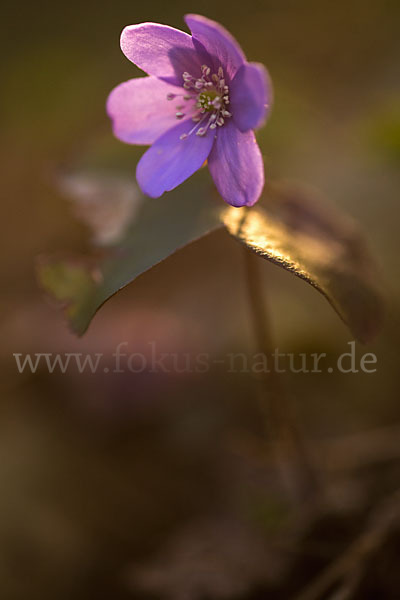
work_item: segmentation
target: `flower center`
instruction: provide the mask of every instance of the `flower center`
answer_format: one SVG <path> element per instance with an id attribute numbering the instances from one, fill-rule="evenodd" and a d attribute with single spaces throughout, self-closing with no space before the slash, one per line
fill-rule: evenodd
<path id="1" fill-rule="evenodd" d="M 189 111 L 193 111 L 191 115 L 192 120 L 195 124 L 189 133 L 181 134 L 181 139 L 185 139 L 189 136 L 194 133 L 199 136 L 205 136 L 209 128 L 212 130 L 224 125 L 225 119 L 231 117 L 231 113 L 226 108 L 229 103 L 229 89 L 225 82 L 222 66 L 218 68 L 218 73 L 211 74 L 211 69 L 204 64 L 201 69 L 202 73 L 201 77 L 197 79 L 185 71 L 182 76 L 184 83 L 185 94 L 168 94 L 167 99 L 171 101 L 181 96 L 186 104 L 181 104 L 176 106 L 176 119 L 183 119 Z"/>
<path id="2" fill-rule="evenodd" d="M 203 92 L 198 95 L 197 100 L 199 107 L 207 112 L 214 111 L 214 105 L 213 103 L 215 99 L 219 100 L 219 96 L 217 90 L 208 90 Z"/>

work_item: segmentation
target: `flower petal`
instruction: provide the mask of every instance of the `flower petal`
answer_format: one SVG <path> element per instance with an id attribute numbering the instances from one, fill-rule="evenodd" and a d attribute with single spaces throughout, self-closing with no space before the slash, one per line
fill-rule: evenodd
<path id="1" fill-rule="evenodd" d="M 186 70 L 196 77 L 200 76 L 201 66 L 191 36 L 179 30 L 165 25 L 154 23 L 142 23 L 125 27 L 121 35 L 121 48 L 126 57 L 148 74 L 156 76 L 176 85 L 183 85 L 182 75 Z"/>
<path id="2" fill-rule="evenodd" d="M 171 101 L 167 101 L 167 93 L 177 94 L 181 92 L 178 88 L 154 77 L 143 77 L 127 81 L 119 85 L 111 91 L 107 101 L 107 112 L 113 123 L 113 132 L 118 139 L 131 144 L 151 144 L 169 129 L 177 123 L 176 117 L 177 105 L 181 103 L 179 97 Z M 189 108 L 189 103 L 184 103 Z"/>
<path id="3" fill-rule="evenodd" d="M 237 72 L 230 86 L 230 103 L 233 119 L 239 130 L 243 132 L 261 127 L 265 122 L 271 108 L 273 96 L 272 91 L 272 85 L 267 71 L 263 65 L 256 63 L 248 63 L 241 66 Z"/>
<path id="4" fill-rule="evenodd" d="M 253 132 L 249 131 L 245 133 L 240 132 L 231 119 L 225 125 L 218 130 L 216 142 L 213 147 L 208 160 L 210 172 L 219 192 L 225 201 L 233 206 L 251 206 L 259 199 L 264 185 L 264 169 L 262 156 Z"/>
<path id="5" fill-rule="evenodd" d="M 201 45 L 214 60 L 213 68 L 216 72 L 221 65 L 229 78 L 232 79 L 238 69 L 246 60 L 245 56 L 239 45 L 233 37 L 226 29 L 216 22 L 199 15 L 190 14 L 185 16 L 185 21 L 190 29 L 194 40 L 201 44 Z M 200 52 L 202 48 L 198 48 Z"/>
<path id="6" fill-rule="evenodd" d="M 146 195 L 156 198 L 161 196 L 166 191 L 170 191 L 183 182 L 202 166 L 210 153 L 214 140 L 214 132 L 209 130 L 205 136 L 197 136 L 194 132 L 185 139 L 180 139 L 181 134 L 187 134 L 196 125 L 189 119 L 180 123 L 160 137 L 142 157 L 137 166 L 136 175 L 139 186 Z"/>

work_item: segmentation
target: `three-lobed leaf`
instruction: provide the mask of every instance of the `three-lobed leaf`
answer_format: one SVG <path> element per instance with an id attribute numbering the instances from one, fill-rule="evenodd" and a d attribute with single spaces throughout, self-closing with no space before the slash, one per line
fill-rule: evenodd
<path id="1" fill-rule="evenodd" d="M 229 233 L 262 257 L 285 269 L 306 281 L 326 297 L 357 339 L 364 341 L 371 339 L 378 330 L 381 318 L 381 303 L 374 266 L 357 229 L 351 222 L 336 211 L 329 209 L 309 192 L 296 186 L 285 184 L 268 184 L 260 202 L 252 208 L 237 208 L 226 206 L 209 186 L 207 181 L 201 173 L 194 178 L 194 184 L 187 184 L 159 199 L 144 199 L 131 222 L 123 228 L 124 234 L 95 265 L 89 266 L 85 262 L 44 260 L 39 263 L 39 279 L 44 289 L 66 306 L 67 315 L 73 329 L 79 334 L 83 334 L 99 307 L 119 290 L 180 248 L 219 228 L 225 227 Z"/>

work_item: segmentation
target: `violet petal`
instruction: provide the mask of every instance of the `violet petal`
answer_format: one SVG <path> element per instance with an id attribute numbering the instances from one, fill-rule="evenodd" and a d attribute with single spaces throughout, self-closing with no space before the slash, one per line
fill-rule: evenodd
<path id="1" fill-rule="evenodd" d="M 249 131 L 244 133 L 240 132 L 234 123 L 230 120 L 218 130 L 217 137 L 208 160 L 209 168 L 213 179 L 220 194 L 228 204 L 239 207 L 253 205 L 260 197 L 264 184 L 264 169 L 262 156 L 253 132 Z"/>
<path id="2" fill-rule="evenodd" d="M 190 29 L 194 40 L 200 43 L 214 60 L 214 65 L 209 65 L 215 72 L 221 65 L 229 79 L 232 79 L 238 69 L 246 60 L 245 56 L 239 45 L 233 37 L 226 29 L 216 22 L 199 15 L 191 14 L 185 15 L 185 21 Z"/>
<path id="3" fill-rule="evenodd" d="M 214 132 L 209 130 L 205 136 L 197 136 L 195 132 L 189 135 L 190 130 L 196 125 L 189 119 L 180 123 L 161 136 L 142 157 L 137 165 L 136 176 L 139 186 L 146 195 L 156 198 L 161 196 L 166 191 L 170 191 L 182 183 L 203 165 L 211 150 L 214 140 Z M 186 139 L 180 139 L 180 135 L 188 135 Z"/>
<path id="4" fill-rule="evenodd" d="M 200 60 L 195 49 L 191 36 L 179 30 L 165 25 L 154 23 L 142 23 L 125 27 L 121 35 L 121 48 L 126 57 L 141 69 L 150 75 L 156 76 L 176 85 L 183 85 L 182 75 L 186 70 L 196 77 L 200 75 Z"/>
<path id="5" fill-rule="evenodd" d="M 176 124 L 176 106 L 181 103 L 181 98 L 177 98 L 170 101 L 167 100 L 167 94 L 177 94 L 182 93 L 180 89 L 154 77 L 149 76 L 130 80 L 119 85 L 111 91 L 107 101 L 107 112 L 113 123 L 113 131 L 115 136 L 126 143 L 144 145 L 151 144 L 165 132 Z M 190 104 L 186 102 L 186 108 L 190 108 Z"/>
<path id="6" fill-rule="evenodd" d="M 248 63 L 241 66 L 237 72 L 230 86 L 230 103 L 233 119 L 239 130 L 243 132 L 261 127 L 265 122 L 271 108 L 273 96 L 272 91 L 272 85 L 267 71 L 263 65 L 256 63 Z"/>

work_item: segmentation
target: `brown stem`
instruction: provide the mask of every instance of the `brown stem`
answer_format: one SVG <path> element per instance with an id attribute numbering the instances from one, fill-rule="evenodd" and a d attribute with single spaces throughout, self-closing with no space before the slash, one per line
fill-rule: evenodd
<path id="1" fill-rule="evenodd" d="M 254 252 L 245 247 L 244 254 L 246 279 L 249 303 L 257 351 L 267 357 L 269 372 L 259 373 L 259 390 L 260 406 L 265 418 L 266 432 L 271 441 L 279 468 L 290 493 L 295 501 L 304 500 L 315 494 L 319 486 L 315 473 L 310 461 L 303 437 L 295 422 L 289 400 L 286 394 L 280 374 L 275 367 L 275 363 L 272 359 L 275 348 L 271 330 L 271 326 L 267 314 L 262 284 L 259 271 L 259 259 Z"/>

